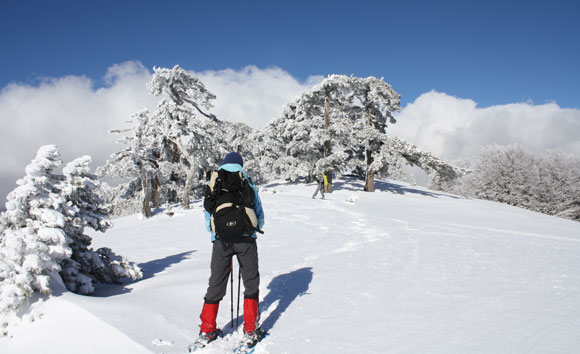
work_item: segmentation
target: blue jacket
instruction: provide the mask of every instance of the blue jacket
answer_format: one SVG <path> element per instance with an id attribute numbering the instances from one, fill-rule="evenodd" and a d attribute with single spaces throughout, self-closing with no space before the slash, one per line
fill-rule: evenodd
<path id="1" fill-rule="evenodd" d="M 238 164 L 233 164 L 231 163 L 220 166 L 218 170 L 223 169 L 230 172 L 241 172 L 244 178 L 248 179 L 250 187 L 252 188 L 255 194 L 254 206 L 253 207 L 255 213 L 258 219 L 258 228 L 261 230 L 264 224 L 264 213 L 261 201 L 259 197 L 257 188 L 248 177 L 246 171 Z M 206 229 L 210 232 L 211 236 L 211 242 L 215 242 L 215 235 L 211 229 L 211 215 L 206 209 L 205 214 L 205 219 Z M 243 235 L 250 237 L 257 238 L 256 231 L 250 235 Z"/>

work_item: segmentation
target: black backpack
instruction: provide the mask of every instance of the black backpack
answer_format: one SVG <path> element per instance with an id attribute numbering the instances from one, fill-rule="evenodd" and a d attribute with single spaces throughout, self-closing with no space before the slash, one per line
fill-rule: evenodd
<path id="1" fill-rule="evenodd" d="M 264 232 L 259 230 L 257 217 L 253 209 L 255 198 L 255 194 L 247 179 L 243 177 L 242 172 L 231 172 L 221 169 L 218 172 L 214 171 L 211 176 L 210 182 L 206 188 L 204 202 L 204 207 L 211 215 L 211 228 L 217 238 L 227 243 L 242 241 L 242 236 L 251 234 L 255 231 L 262 233 Z"/>

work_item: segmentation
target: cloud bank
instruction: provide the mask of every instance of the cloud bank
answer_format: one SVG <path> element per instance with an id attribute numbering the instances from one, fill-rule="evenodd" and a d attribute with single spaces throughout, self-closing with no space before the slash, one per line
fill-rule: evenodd
<path id="1" fill-rule="evenodd" d="M 312 76 L 306 82 L 302 83 L 280 68 L 274 68 L 260 69 L 254 66 L 248 66 L 238 71 L 230 69 L 215 71 L 194 72 L 193 74 L 201 80 L 212 93 L 216 94 L 217 98 L 214 102 L 214 107 L 213 111 L 219 119 L 234 122 L 243 122 L 254 128 L 261 128 L 269 121 L 280 116 L 284 106 L 303 92 L 308 90 L 323 80 L 323 76 Z"/>
<path id="2" fill-rule="evenodd" d="M 112 66 L 104 76 L 111 86 L 95 89 L 91 80 L 85 77 L 72 76 L 50 79 L 45 79 L 36 86 L 11 84 L 0 90 L 0 117 L 3 128 L 0 132 L 0 148 L 7 153 L 0 155 L 1 175 L 0 193 L 4 202 L 4 195 L 15 187 L 15 181 L 24 175 L 24 168 L 33 157 L 40 146 L 48 144 L 57 144 L 65 161 L 87 154 L 93 156 L 95 162 L 102 162 L 115 151 L 117 138 L 107 132 L 112 129 L 124 127 L 124 123 L 135 111 L 156 104 L 146 93 L 144 87 L 149 74 L 143 66 L 136 63 Z"/>
<path id="3" fill-rule="evenodd" d="M 430 151 L 445 159 L 455 159 L 473 156 L 485 145 L 496 144 L 504 145 L 518 143 L 533 152 L 541 153 L 549 149 L 559 148 L 566 152 L 580 155 L 580 110 L 560 108 L 556 103 L 537 105 L 529 103 L 517 103 L 480 108 L 473 100 L 459 98 L 435 91 L 420 95 L 413 103 L 408 104 L 397 116 L 397 123 L 389 127 L 389 134 L 400 136 L 417 145 L 424 150 Z"/>
<path id="4" fill-rule="evenodd" d="M 82 155 L 93 156 L 93 169 L 105 162 L 110 155 L 122 147 L 115 143 L 118 137 L 109 133 L 110 130 L 128 127 L 126 121 L 135 113 L 145 108 L 153 112 L 159 99 L 148 94 L 145 85 L 153 72 L 138 62 L 126 62 L 111 66 L 104 76 L 105 87 L 95 88 L 92 80 L 86 77 L 70 76 L 42 80 L 38 85 L 11 84 L 0 90 L 0 147 L 4 153 L 0 157 L 0 209 L 3 205 L 6 194 L 15 187 L 15 181 L 23 176 L 25 167 L 41 145 L 57 144 L 66 162 Z M 390 126 L 388 133 L 403 137 L 415 144 L 444 158 L 451 159 L 474 155 L 482 145 L 520 143 L 533 151 L 540 152 L 550 148 L 561 148 L 568 152 L 580 154 L 580 109 L 561 109 L 557 104 L 533 105 L 525 102 L 479 109 L 474 101 L 432 91 L 422 95 L 397 115 L 398 123 Z M 280 115 L 284 105 L 322 80 L 321 76 L 312 77 L 302 83 L 280 68 L 260 68 L 249 66 L 239 70 L 227 69 L 216 71 L 193 72 L 217 98 L 211 111 L 221 120 L 240 121 L 258 129 Z"/>

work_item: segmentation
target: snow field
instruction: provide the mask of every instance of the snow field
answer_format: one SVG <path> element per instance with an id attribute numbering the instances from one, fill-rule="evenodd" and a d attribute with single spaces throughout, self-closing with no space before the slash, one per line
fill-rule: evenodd
<path id="1" fill-rule="evenodd" d="M 265 234 L 259 236 L 262 326 L 271 333 L 255 350 L 259 353 L 442 353 L 573 353 L 580 345 L 580 224 L 491 202 L 464 199 L 395 182 L 377 182 L 377 193 L 364 193 L 359 182 L 344 178 L 335 182 L 335 191 L 324 200 L 311 199 L 315 185 L 272 183 L 262 187 L 260 192 L 266 215 Z M 133 216 L 114 220 L 115 226 L 104 235 L 94 234 L 94 247 L 109 246 L 144 268 L 144 279 L 134 283 L 97 289 L 97 298 L 65 293 L 51 298 L 34 311 L 44 314 L 41 320 L 16 327 L 13 339 L 0 341 L 0 353 L 36 353 L 61 354 L 71 347 L 83 348 L 74 353 L 183 353 L 197 335 L 201 308 L 209 274 L 211 246 L 204 224 L 201 204 L 196 202 L 191 210 L 177 210 L 173 217 L 161 214 L 145 221 Z M 229 288 L 218 315 L 218 325 L 223 327 L 227 339 L 213 344 L 201 353 L 224 353 L 232 349 L 241 335 L 230 328 Z M 63 314 L 71 311 L 76 314 L 72 319 Z M 93 334 L 90 340 L 85 338 L 87 332 Z"/>

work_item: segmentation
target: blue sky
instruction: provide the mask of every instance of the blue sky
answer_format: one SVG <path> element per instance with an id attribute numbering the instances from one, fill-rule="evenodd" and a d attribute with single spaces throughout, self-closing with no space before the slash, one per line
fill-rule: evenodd
<path id="1" fill-rule="evenodd" d="M 403 105 L 432 89 L 459 97 L 473 99 L 480 107 L 517 102 L 533 101 L 536 105 L 554 101 L 562 107 L 580 107 L 580 2 L 576 1 L 331 1 L 150 1 L 51 1 L 1 0 L 0 8 L 0 89 L 11 82 L 37 85 L 39 78 L 84 75 L 95 80 L 95 85 L 106 85 L 101 79 L 111 65 L 131 60 L 140 61 L 146 67 L 180 65 L 187 69 L 198 71 L 242 68 L 253 64 L 261 68 L 279 67 L 301 81 L 315 75 L 342 74 L 384 77 L 403 97 Z"/>

